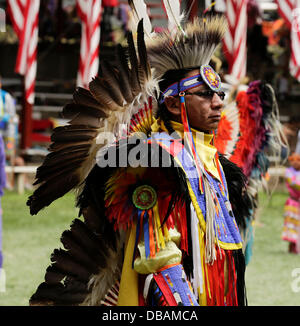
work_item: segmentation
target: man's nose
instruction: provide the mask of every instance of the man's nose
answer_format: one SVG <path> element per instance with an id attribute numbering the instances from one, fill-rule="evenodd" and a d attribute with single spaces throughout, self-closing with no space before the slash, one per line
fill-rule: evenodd
<path id="1" fill-rule="evenodd" d="M 223 101 L 217 93 L 214 93 L 213 97 L 212 98 L 211 105 L 213 109 L 219 109 L 219 110 L 223 108 Z"/>

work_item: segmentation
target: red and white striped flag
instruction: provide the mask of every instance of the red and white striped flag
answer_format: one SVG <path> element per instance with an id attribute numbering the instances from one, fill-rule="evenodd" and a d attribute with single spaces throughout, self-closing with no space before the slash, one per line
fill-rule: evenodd
<path id="1" fill-rule="evenodd" d="M 16 72 L 24 76 L 25 92 L 25 100 L 32 105 L 34 102 L 34 91 L 36 76 L 37 65 L 36 61 L 38 38 L 38 17 L 40 2 L 40 0 L 8 0 L 8 9 L 13 25 L 15 31 L 19 39 L 19 45 L 15 69 Z"/>
<path id="2" fill-rule="evenodd" d="M 300 0 L 275 0 L 278 6 L 278 10 L 283 19 L 290 30 L 290 39 L 291 55 L 289 64 L 290 74 L 294 77 L 300 82 Z"/>
<path id="3" fill-rule="evenodd" d="M 237 81 L 246 76 L 247 56 L 247 0 L 226 0 L 226 15 L 228 23 L 228 29 L 225 35 L 223 44 L 224 50 L 224 54 L 227 60 L 229 67 L 228 73 L 233 76 L 237 79 Z"/>
<path id="4" fill-rule="evenodd" d="M 102 0 L 77 0 L 77 8 L 78 14 L 82 22 L 82 32 L 81 39 L 80 56 L 79 69 L 77 77 L 77 86 L 88 88 L 88 85 L 92 78 L 98 74 L 99 64 L 99 54 L 100 36 L 100 32 L 101 4 Z"/>

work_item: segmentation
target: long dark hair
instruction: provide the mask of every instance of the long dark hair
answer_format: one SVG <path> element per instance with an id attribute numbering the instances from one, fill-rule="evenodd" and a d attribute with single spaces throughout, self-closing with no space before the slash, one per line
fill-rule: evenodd
<path id="1" fill-rule="evenodd" d="M 163 92 L 171 85 L 177 82 L 179 83 L 181 79 L 185 78 L 189 72 L 198 68 L 200 67 L 191 67 L 189 68 L 180 69 L 174 70 L 170 70 L 166 72 L 163 76 L 161 81 L 159 83 L 159 87 L 161 92 L 160 95 L 159 100 L 162 95 Z M 166 106 L 164 103 L 160 103 L 162 104 L 158 104 L 158 109 L 156 118 L 161 118 L 161 119 L 164 123 L 169 133 L 171 134 L 175 131 L 174 130 L 171 125 L 170 121 L 171 119 L 171 115 Z"/>

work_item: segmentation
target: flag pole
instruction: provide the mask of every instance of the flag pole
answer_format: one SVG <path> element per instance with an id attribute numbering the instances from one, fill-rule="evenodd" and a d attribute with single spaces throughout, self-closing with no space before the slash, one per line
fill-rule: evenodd
<path id="1" fill-rule="evenodd" d="M 20 146 L 22 150 L 25 150 L 31 147 L 32 143 L 32 117 L 33 105 L 29 103 L 26 99 L 25 82 L 25 76 L 21 76 L 22 80 L 22 85 L 23 93 L 22 100 L 21 121 L 21 139 Z"/>

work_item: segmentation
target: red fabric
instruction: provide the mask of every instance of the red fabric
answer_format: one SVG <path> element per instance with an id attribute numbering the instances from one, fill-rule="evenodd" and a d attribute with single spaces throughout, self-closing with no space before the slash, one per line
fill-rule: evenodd
<path id="1" fill-rule="evenodd" d="M 158 274 L 154 274 L 153 276 L 156 282 L 164 296 L 164 297 L 167 302 L 169 306 L 177 306 L 177 303 L 173 295 L 173 294 L 168 285 L 165 281 L 163 275 L 160 273 L 156 273 Z"/>
<path id="2" fill-rule="evenodd" d="M 139 289 L 142 289 L 144 288 L 144 286 L 146 275 L 140 274 L 139 273 L 138 283 Z M 139 306 L 144 306 L 146 305 L 145 300 L 143 295 L 143 291 L 138 290 L 139 296 L 138 298 L 139 302 Z"/>
<path id="3" fill-rule="evenodd" d="M 43 119 L 39 120 L 33 120 L 33 127 L 32 125 L 33 130 L 43 130 L 48 129 L 50 129 L 48 128 L 53 129 L 54 125 L 52 121 L 48 119 Z"/>
<path id="4" fill-rule="evenodd" d="M 103 0 L 102 3 L 103 7 L 115 7 L 119 5 L 118 2 L 118 0 Z"/>
<path id="5" fill-rule="evenodd" d="M 226 305 L 229 306 L 237 306 L 238 304 L 237 300 L 236 283 L 237 279 L 235 269 L 234 259 L 231 251 L 226 251 L 228 267 L 228 287 L 226 297 Z"/>
<path id="6" fill-rule="evenodd" d="M 8 0 L 7 5 L 7 9 L 13 24 L 13 27 L 19 39 L 19 44 L 15 69 L 16 72 L 24 76 L 25 82 L 25 98 L 28 103 L 33 104 L 34 100 L 34 92 L 36 72 L 34 67 L 36 60 L 38 39 L 37 36 L 40 1 L 31 1 L 27 0 L 23 1 L 16 1 Z"/>
<path id="7" fill-rule="evenodd" d="M 228 142 L 228 141 L 232 140 L 231 135 L 232 131 L 232 127 L 230 123 L 227 119 L 225 115 L 222 117 L 218 127 L 218 132 L 216 137 L 215 138 L 215 145 L 218 150 L 221 154 L 224 154 L 225 153 L 226 145 Z"/>
<path id="8" fill-rule="evenodd" d="M 51 142 L 50 136 L 45 135 L 38 133 L 32 133 L 32 141 L 35 142 Z"/>

